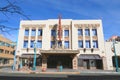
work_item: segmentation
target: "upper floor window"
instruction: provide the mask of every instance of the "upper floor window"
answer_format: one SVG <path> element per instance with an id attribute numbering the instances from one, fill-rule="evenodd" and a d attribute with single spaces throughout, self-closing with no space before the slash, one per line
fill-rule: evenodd
<path id="1" fill-rule="evenodd" d="M 8 47 L 12 46 L 10 44 L 6 43 L 6 46 Z"/>
<path id="2" fill-rule="evenodd" d="M 38 29 L 38 36 L 42 36 L 42 29 Z"/>
<path id="3" fill-rule="evenodd" d="M 82 29 L 78 29 L 78 36 L 82 36 L 83 34 L 83 33 Z"/>
<path id="4" fill-rule="evenodd" d="M 64 47 L 67 48 L 69 48 L 69 41 L 65 41 L 64 43 Z"/>
<path id="5" fill-rule="evenodd" d="M 56 36 L 56 30 L 51 30 L 51 36 Z"/>
<path id="6" fill-rule="evenodd" d="M 28 41 L 25 40 L 24 43 L 23 48 L 28 48 Z"/>
<path id="7" fill-rule="evenodd" d="M 83 48 L 83 40 L 79 40 L 78 43 L 78 48 Z"/>
<path id="8" fill-rule="evenodd" d="M 97 40 L 93 40 L 93 48 L 98 48 L 98 41 Z"/>
<path id="9" fill-rule="evenodd" d="M 90 48 L 90 40 L 86 40 L 86 48 Z"/>
<path id="10" fill-rule="evenodd" d="M 51 47 L 52 49 L 55 45 L 55 41 L 51 41 Z"/>
<path id="11" fill-rule="evenodd" d="M 42 48 L 42 42 L 43 41 L 39 40 L 37 42 L 37 48 Z"/>
<path id="12" fill-rule="evenodd" d="M 36 34 L 36 29 L 32 29 L 31 34 L 31 36 L 35 36 Z"/>
<path id="13" fill-rule="evenodd" d="M 0 49 L 0 53 L 3 53 L 3 49 Z"/>
<path id="14" fill-rule="evenodd" d="M 30 48 L 34 48 L 34 40 L 31 40 L 30 47 Z"/>
<path id="15" fill-rule="evenodd" d="M 67 37 L 69 36 L 69 30 L 64 30 L 64 36 Z"/>
<path id="16" fill-rule="evenodd" d="M 97 29 L 92 29 L 92 34 L 93 36 L 97 36 Z"/>
<path id="17" fill-rule="evenodd" d="M 0 46 L 5 46 L 5 42 L 0 41 Z"/>
<path id="18" fill-rule="evenodd" d="M 59 41 L 58 43 L 58 47 L 62 47 L 62 41 Z"/>
<path id="19" fill-rule="evenodd" d="M 90 36 L 90 30 L 89 29 L 85 29 L 85 36 Z"/>
<path id="20" fill-rule="evenodd" d="M 25 29 L 25 36 L 29 36 L 29 29 Z"/>

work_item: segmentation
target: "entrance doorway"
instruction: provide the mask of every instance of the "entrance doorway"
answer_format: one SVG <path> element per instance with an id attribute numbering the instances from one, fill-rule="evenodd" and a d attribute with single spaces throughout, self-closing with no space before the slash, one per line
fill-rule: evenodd
<path id="1" fill-rule="evenodd" d="M 61 55 L 55 54 L 53 55 L 49 55 L 47 59 L 47 67 L 50 68 L 55 68 L 58 67 L 56 66 L 60 64 L 64 67 L 62 68 L 72 68 L 72 57 L 71 59 L 70 55 L 60 54 Z"/>

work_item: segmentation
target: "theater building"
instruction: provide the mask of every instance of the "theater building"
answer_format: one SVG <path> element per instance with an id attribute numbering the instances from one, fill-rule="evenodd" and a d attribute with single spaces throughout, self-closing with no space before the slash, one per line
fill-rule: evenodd
<path id="1" fill-rule="evenodd" d="M 20 57 L 19 61 L 21 61 L 23 66 L 31 60 L 33 60 L 34 56 L 34 49 L 36 46 L 37 52 L 36 50 L 37 58 L 36 65 L 46 69 L 49 68 L 55 68 L 60 64 L 64 67 L 62 68 L 79 69 L 105 69 L 107 68 L 106 64 L 105 49 L 104 44 L 104 40 L 102 26 L 102 21 L 100 20 L 81 20 L 63 19 L 59 18 L 59 19 L 38 20 L 21 20 L 20 25 L 18 40 L 17 53 L 18 57 L 19 55 Z"/>

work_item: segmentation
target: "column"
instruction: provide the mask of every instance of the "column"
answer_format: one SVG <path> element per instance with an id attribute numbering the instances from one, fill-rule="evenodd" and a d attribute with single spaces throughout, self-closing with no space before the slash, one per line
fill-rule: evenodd
<path id="1" fill-rule="evenodd" d="M 35 40 L 37 43 L 38 37 L 38 27 L 36 27 L 36 33 Z"/>
<path id="2" fill-rule="evenodd" d="M 62 47 L 64 50 L 64 29 L 62 29 L 63 33 L 62 34 Z"/>
<path id="3" fill-rule="evenodd" d="M 86 29 L 82 28 L 83 32 L 83 48 L 85 48 L 85 30 Z"/>
<path id="4" fill-rule="evenodd" d="M 104 70 L 107 70 L 107 61 L 106 57 L 102 57 L 103 67 Z"/>
<path id="5" fill-rule="evenodd" d="M 29 28 L 29 32 L 28 43 L 28 48 L 30 48 L 30 44 L 31 38 L 31 28 Z"/>
<path id="6" fill-rule="evenodd" d="M 72 63 L 73 69 L 78 69 L 78 64 L 77 66 L 78 60 L 77 61 L 77 56 L 76 54 L 73 58 Z"/>
<path id="7" fill-rule="evenodd" d="M 42 58 L 42 69 L 45 69 L 46 71 L 47 67 L 47 56 L 43 55 Z"/>
<path id="8" fill-rule="evenodd" d="M 92 40 L 93 42 L 92 37 L 92 27 L 90 27 L 90 44 L 92 49 L 93 47 L 93 43 Z"/>

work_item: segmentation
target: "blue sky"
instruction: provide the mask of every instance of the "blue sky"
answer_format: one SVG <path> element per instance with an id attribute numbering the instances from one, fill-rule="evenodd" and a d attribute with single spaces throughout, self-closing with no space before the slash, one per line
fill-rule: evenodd
<path id="1" fill-rule="evenodd" d="M 24 12 L 24 13 L 30 17 L 30 19 L 35 20 L 55 19 L 59 17 L 58 16 L 60 13 L 64 19 L 85 19 L 102 19 L 103 25 L 103 29 L 105 41 L 113 35 L 120 35 L 120 4 L 120 0 L 8 0 L 11 1 L 17 1 L 17 3 L 15 4 L 19 5 Z M 1 13 L 0 14 L 0 24 L 3 24 L 7 26 L 15 28 L 19 28 L 19 23 L 21 19 L 26 19 L 25 17 L 15 14 L 7 14 L 7 17 Z M 14 41 L 18 40 L 17 39 L 18 31 L 10 31 L 9 34 L 5 32 L 1 32 L 1 34 L 5 35 L 5 36 Z M 6 1 L 4 0 L 0 0 L 0 7 L 6 4 Z"/>

